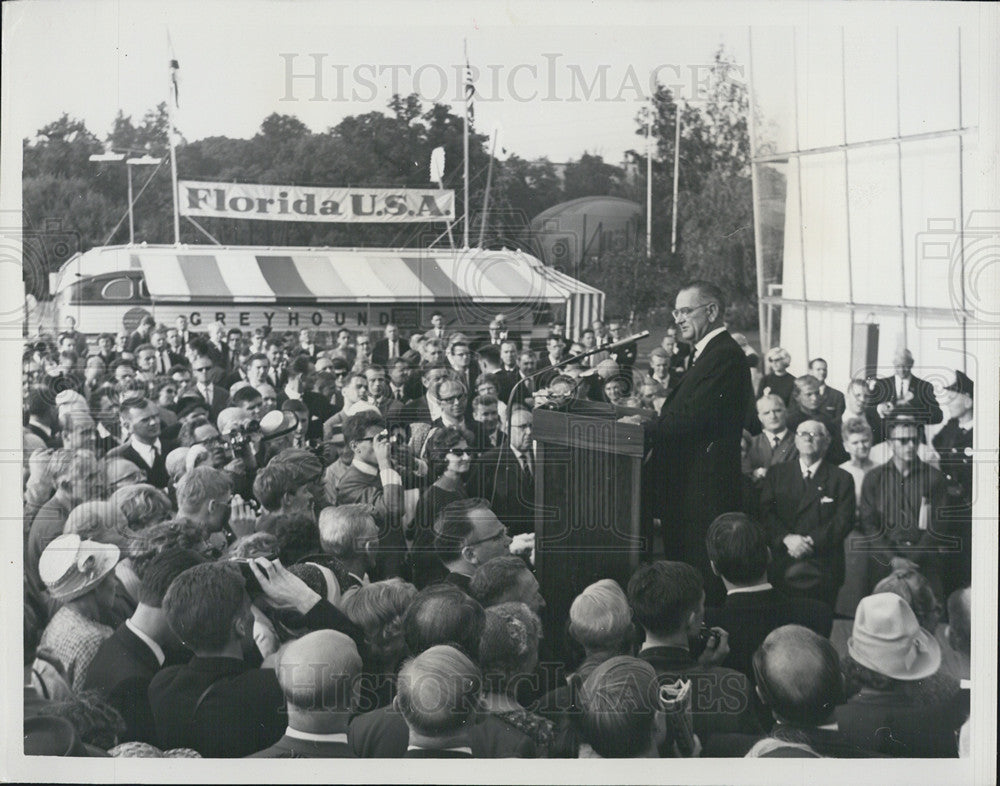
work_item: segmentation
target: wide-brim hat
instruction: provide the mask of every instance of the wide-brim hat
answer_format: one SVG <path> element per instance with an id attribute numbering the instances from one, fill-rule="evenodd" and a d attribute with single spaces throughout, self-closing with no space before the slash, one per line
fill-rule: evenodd
<path id="1" fill-rule="evenodd" d="M 260 421 L 260 430 L 265 440 L 278 438 L 289 434 L 295 430 L 299 423 L 297 415 L 293 412 L 276 410 L 272 410 L 263 416 Z"/>
<path id="2" fill-rule="evenodd" d="M 855 662 L 880 674 L 897 680 L 912 681 L 926 678 L 936 673 L 941 663 L 941 648 L 933 635 L 921 628 L 912 610 L 903 598 L 893 593 L 877 593 L 862 599 L 857 608 L 852 634 L 848 641 L 848 652 Z"/>
<path id="3" fill-rule="evenodd" d="M 114 568 L 120 558 L 120 550 L 116 545 L 81 539 L 77 534 L 68 534 L 57 537 L 49 543 L 40 557 L 38 570 L 41 578 L 53 599 L 66 602 L 79 598 L 97 586 Z"/>
<path id="4" fill-rule="evenodd" d="M 25 718 L 23 732 L 24 756 L 96 757 L 108 757 L 107 753 L 94 746 L 85 744 L 81 741 L 73 724 L 66 719 L 56 716 L 39 715 Z"/>

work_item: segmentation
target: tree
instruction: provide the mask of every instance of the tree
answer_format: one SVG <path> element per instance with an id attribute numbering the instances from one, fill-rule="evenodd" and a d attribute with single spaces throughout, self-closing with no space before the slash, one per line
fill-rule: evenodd
<path id="1" fill-rule="evenodd" d="M 570 161 L 564 170 L 563 187 L 563 199 L 568 200 L 588 196 L 621 196 L 621 183 L 624 174 L 621 168 L 605 163 L 602 156 L 585 152 L 578 161 Z"/>

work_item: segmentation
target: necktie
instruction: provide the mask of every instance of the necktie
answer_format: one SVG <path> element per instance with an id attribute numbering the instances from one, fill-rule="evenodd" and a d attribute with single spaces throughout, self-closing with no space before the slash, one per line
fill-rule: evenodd
<path id="1" fill-rule="evenodd" d="M 690 358 L 689 363 L 689 367 L 694 365 L 695 362 L 699 353 L 697 349 L 693 349 Z"/>
<path id="2" fill-rule="evenodd" d="M 812 475 L 812 470 L 807 468 L 805 471 L 803 476 L 804 480 L 808 482 Z"/>
<path id="3" fill-rule="evenodd" d="M 533 478 L 533 474 L 530 462 L 528 458 L 527 454 L 523 454 L 519 457 L 522 469 L 526 475 L 529 479 Z"/>
<path id="4" fill-rule="evenodd" d="M 777 435 L 771 433 L 770 437 L 772 444 L 772 449 L 775 451 L 780 443 L 780 440 Z"/>
<path id="5" fill-rule="evenodd" d="M 160 362 L 160 373 L 164 375 L 168 372 L 168 364 L 166 352 L 165 350 L 161 350 L 159 354 Z"/>

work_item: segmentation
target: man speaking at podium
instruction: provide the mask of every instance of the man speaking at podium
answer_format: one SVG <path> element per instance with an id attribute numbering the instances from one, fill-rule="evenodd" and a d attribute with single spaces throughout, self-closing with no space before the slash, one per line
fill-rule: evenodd
<path id="1" fill-rule="evenodd" d="M 658 417 L 646 424 L 647 459 L 644 468 L 643 493 L 644 521 L 661 520 L 666 559 L 685 561 L 701 571 L 708 591 L 714 585 L 705 542 L 708 526 L 721 513 L 741 510 L 740 447 L 743 420 L 752 395 L 750 376 L 744 353 L 723 325 L 724 299 L 718 286 L 701 280 L 686 284 L 677 295 L 673 316 L 684 341 L 693 348 L 693 357 L 688 371 L 668 396 Z M 721 584 L 708 597 L 721 592 Z"/>

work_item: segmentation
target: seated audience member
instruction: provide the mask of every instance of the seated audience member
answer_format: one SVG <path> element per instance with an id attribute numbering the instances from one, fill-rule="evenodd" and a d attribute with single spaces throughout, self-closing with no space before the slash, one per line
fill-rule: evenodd
<path id="1" fill-rule="evenodd" d="M 351 467 L 342 476 L 336 488 L 337 498 L 330 501 L 335 505 L 362 503 L 372 506 L 379 534 L 382 552 L 376 572 L 379 579 L 400 575 L 404 567 L 406 547 L 400 522 L 404 511 L 404 498 L 402 477 L 393 464 L 388 433 L 384 419 L 376 412 L 365 411 L 350 416 L 344 426 L 344 438 L 353 455 Z"/>
<path id="2" fill-rule="evenodd" d="M 477 656 L 484 676 L 482 709 L 494 717 L 528 736 L 536 746 L 539 757 L 548 757 L 561 752 L 554 750 L 555 728 L 553 722 L 524 708 L 518 701 L 519 693 L 531 694 L 539 659 L 538 650 L 542 634 L 542 624 L 536 613 L 522 602 L 504 602 L 485 609 L 485 624 Z"/>
<path id="3" fill-rule="evenodd" d="M 827 639 L 806 628 L 796 625 L 785 625 L 771 632 L 754 655 L 753 662 L 757 693 L 773 717 L 774 725 L 767 736 L 755 744 L 746 755 L 753 758 L 863 758 L 873 755 L 855 744 L 836 728 L 835 708 L 844 701 L 844 680 L 835 650 Z"/>
<path id="4" fill-rule="evenodd" d="M 39 561 L 39 575 L 52 599 L 61 604 L 41 635 L 39 647 L 54 656 L 62 666 L 66 681 L 73 690 L 80 691 L 85 684 L 90 666 L 102 642 L 113 634 L 113 629 L 97 621 L 112 607 L 114 599 L 113 569 L 121 554 L 116 545 L 84 540 L 72 533 L 54 538 L 46 547 Z"/>
<path id="5" fill-rule="evenodd" d="M 917 447 L 922 438 L 922 426 L 914 420 L 902 417 L 887 425 L 888 440 L 892 453 L 891 460 L 869 471 L 863 481 L 860 505 L 861 528 L 865 536 L 857 544 L 867 552 L 869 559 L 869 581 L 878 581 L 890 572 L 893 558 L 900 557 L 916 564 L 936 589 L 941 587 L 942 553 L 958 544 L 948 533 L 948 520 L 940 514 L 947 504 L 947 482 L 942 474 L 919 458 Z"/>
<path id="6" fill-rule="evenodd" d="M 477 568 L 493 558 L 508 554 L 511 541 L 506 528 L 480 497 L 452 502 L 443 509 L 435 523 L 434 551 L 448 572 L 443 581 L 453 584 L 468 593 L 471 579 Z"/>
<path id="7" fill-rule="evenodd" d="M 581 739 L 578 758 L 630 758 L 661 757 L 661 752 L 672 747 L 673 739 L 668 733 L 658 700 L 659 676 L 654 668 L 646 661 L 628 656 L 615 656 L 598 665 L 578 689 L 578 711 L 573 717 Z"/>
<path id="8" fill-rule="evenodd" d="M 679 562 L 659 561 L 638 567 L 629 582 L 627 594 L 636 619 L 646 635 L 637 657 L 650 663 L 661 678 L 691 680 L 694 729 L 704 745 L 712 734 L 723 732 L 755 732 L 759 729 L 752 710 L 750 682 L 744 674 L 720 665 L 729 654 L 728 634 L 720 628 L 711 629 L 714 635 L 699 656 L 692 653 L 692 638 L 696 642 L 703 625 L 705 592 L 701 575 L 692 566 Z"/>
<path id="9" fill-rule="evenodd" d="M 723 664 L 751 677 L 751 658 L 770 632 L 781 626 L 792 624 L 804 626 L 824 637 L 829 637 L 832 626 L 832 610 L 828 605 L 813 599 L 788 597 L 772 586 L 765 577 L 770 556 L 766 533 L 761 526 L 742 513 L 727 513 L 716 518 L 709 527 L 706 539 L 706 546 L 713 572 L 723 580 L 727 593 L 723 607 L 705 609 L 705 622 L 712 627 L 720 627 L 728 632 L 729 654 Z"/>
<path id="10" fill-rule="evenodd" d="M 277 679 L 285 699 L 288 714 L 287 727 L 282 738 L 269 747 L 254 754 L 252 758 L 354 758 L 347 741 L 347 727 L 355 702 L 356 682 L 362 670 L 362 661 L 355 644 L 349 637 L 336 631 L 325 630 L 313 632 L 289 643 L 279 651 L 276 664 Z"/>
<path id="11" fill-rule="evenodd" d="M 793 397 L 788 412 L 788 428 L 794 432 L 803 421 L 819 421 L 824 425 L 833 440 L 828 449 L 828 461 L 836 466 L 849 459 L 840 440 L 835 438 L 839 433 L 838 428 L 839 422 L 826 414 L 821 408 L 820 381 L 808 374 L 795 379 Z"/>
<path id="12" fill-rule="evenodd" d="M 444 570 L 433 551 L 434 533 L 434 523 L 438 515 L 448 504 L 468 497 L 466 483 L 471 465 L 470 444 L 473 436 L 462 428 L 440 427 L 431 431 L 425 443 L 424 454 L 429 464 L 428 477 L 435 480 L 421 493 L 414 519 L 407 528 L 407 538 L 413 542 L 409 554 L 414 584 L 420 588 L 443 578 Z"/>
<path id="13" fill-rule="evenodd" d="M 361 503 L 324 508 L 320 513 L 318 527 L 322 554 L 303 557 L 302 561 L 315 563 L 330 569 L 333 574 L 333 603 L 341 607 L 345 600 L 370 582 L 369 572 L 375 567 L 379 545 L 378 529 L 370 507 Z"/>
<path id="14" fill-rule="evenodd" d="M 343 610 L 352 621 L 364 630 L 367 653 L 363 672 L 360 679 L 360 692 L 357 709 L 361 713 L 389 705 L 395 693 L 395 677 L 407 651 L 403 633 L 403 622 L 406 612 L 418 592 L 414 586 L 397 578 L 365 585 L 343 600 Z"/>
<path id="15" fill-rule="evenodd" d="M 492 558 L 477 568 L 470 581 L 469 593 L 486 608 L 505 603 L 521 602 L 528 606 L 534 614 L 539 614 L 545 607 L 545 601 L 540 592 L 538 582 L 527 563 L 521 557 L 506 555 Z"/>
<path id="16" fill-rule="evenodd" d="M 939 671 L 941 659 L 940 649 L 933 635 L 922 629 L 906 601 L 894 593 L 881 593 L 867 596 L 859 603 L 844 665 L 846 680 L 862 686 L 861 690 L 836 709 L 836 718 L 840 731 L 856 745 L 884 756 L 914 758 L 957 757 L 956 735 L 968 716 L 969 696 L 954 683 L 950 688 L 938 680 L 928 680 Z"/>
<path id="17" fill-rule="evenodd" d="M 817 357 L 810 361 L 809 374 L 819 381 L 820 408 L 832 421 L 835 426 L 840 424 L 846 408 L 844 394 L 838 390 L 827 385 L 828 369 L 828 364 L 825 359 Z"/>
<path id="18" fill-rule="evenodd" d="M 194 566 L 175 578 L 164 597 L 162 606 L 171 629 L 195 655 L 188 664 L 163 668 L 151 679 L 148 694 L 157 734 L 157 743 L 160 748 L 189 747 L 206 757 L 241 757 L 264 749 L 278 741 L 285 728 L 284 697 L 273 670 L 251 668 L 244 660 L 241 641 L 252 631 L 253 619 L 243 577 L 232 566 L 217 563 Z"/>
<path id="19" fill-rule="evenodd" d="M 868 554 L 857 543 L 865 537 L 860 527 L 860 501 L 864 477 L 875 465 L 869 457 L 873 436 L 871 427 L 863 417 L 852 417 L 842 421 L 842 436 L 845 450 L 850 458 L 839 466 L 853 477 L 855 487 L 856 509 L 855 525 L 844 541 L 845 574 L 843 584 L 838 594 L 835 609 L 838 614 L 853 619 L 857 604 L 870 590 Z"/>
<path id="20" fill-rule="evenodd" d="M 749 475 L 758 489 L 761 485 L 768 469 L 776 464 L 795 460 L 798 456 L 794 431 L 788 428 L 786 406 L 779 395 L 773 393 L 762 396 L 756 403 L 757 416 L 762 428 L 762 432 L 750 438 L 748 449 L 742 463 L 742 470 L 745 475 Z"/>
<path id="21" fill-rule="evenodd" d="M 403 624 L 404 639 L 410 656 L 415 656 L 436 645 L 445 644 L 456 646 L 463 652 L 477 654 L 485 622 L 485 615 L 481 606 L 465 593 L 450 584 L 442 583 L 426 588 L 418 593 L 405 613 Z M 353 718 L 349 730 L 349 740 L 356 755 L 365 758 L 400 758 L 406 753 L 408 736 L 407 725 L 396 708 L 383 707 Z M 527 737 L 486 714 L 468 731 L 473 754 L 477 758 L 531 758 L 535 756 L 535 747 Z"/>
<path id="22" fill-rule="evenodd" d="M 146 693 L 151 679 L 160 668 L 184 662 L 190 654 L 184 650 L 168 625 L 162 606 L 163 597 L 174 578 L 186 569 L 205 562 L 204 557 L 190 550 L 171 548 L 155 556 L 146 567 L 138 595 L 138 604 L 132 616 L 118 627 L 100 646 L 89 669 L 84 687 L 98 691 L 123 716 L 126 730 L 118 737 L 120 742 L 137 740 L 152 743 L 156 740 L 155 726 Z"/>
<path id="23" fill-rule="evenodd" d="M 853 526 L 855 505 L 853 482 L 849 474 L 825 460 L 830 441 L 830 434 L 820 421 L 807 420 L 798 425 L 795 436 L 798 460 L 773 466 L 766 472 L 760 502 L 762 522 L 769 535 L 773 559 L 769 571 L 773 583 L 788 594 L 803 595 L 824 601 L 832 607 L 844 575 L 844 541 Z"/>
<path id="24" fill-rule="evenodd" d="M 454 647 L 446 645 L 436 645 L 408 661 L 401 667 L 394 705 L 403 717 L 408 729 L 408 743 L 404 758 L 474 758 L 468 729 L 474 725 L 480 699 L 482 676 L 478 667 L 469 657 Z"/>

